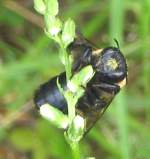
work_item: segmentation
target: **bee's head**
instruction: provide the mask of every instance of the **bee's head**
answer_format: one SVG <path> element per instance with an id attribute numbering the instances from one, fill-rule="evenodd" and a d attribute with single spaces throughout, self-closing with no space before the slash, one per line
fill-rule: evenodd
<path id="1" fill-rule="evenodd" d="M 126 61 L 124 57 L 120 51 L 119 48 L 113 47 L 106 47 L 108 48 L 104 48 L 95 59 L 94 61 L 95 65 L 94 64 L 97 73 L 99 74 L 100 80 L 107 82 L 113 83 L 117 83 L 123 81 L 125 78 L 126 80 L 127 72 L 127 68 Z"/>

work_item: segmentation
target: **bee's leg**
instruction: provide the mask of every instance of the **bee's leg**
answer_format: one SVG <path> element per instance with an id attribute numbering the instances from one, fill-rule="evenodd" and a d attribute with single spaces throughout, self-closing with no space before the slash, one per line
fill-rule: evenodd
<path id="1" fill-rule="evenodd" d="M 92 92 L 90 88 L 86 89 L 86 87 L 82 85 L 79 87 L 83 87 L 81 88 L 84 89 L 85 92 L 83 98 L 84 98 L 83 102 L 84 100 L 87 106 L 88 104 L 88 106 L 92 104 L 93 104 L 93 98 L 95 101 L 95 96 Z"/>
<path id="2" fill-rule="evenodd" d="M 115 93 L 115 94 L 119 92 L 120 91 L 120 87 L 119 86 L 115 84 L 111 84 L 103 82 L 102 82 L 98 84 L 94 84 L 93 87 L 98 88 L 110 93 Z"/>
<path id="3" fill-rule="evenodd" d="M 102 108 L 105 107 L 106 103 L 106 102 L 100 99 L 101 92 L 97 92 L 97 89 L 99 88 L 95 88 L 91 87 L 92 88 L 88 88 L 88 90 L 86 90 L 85 94 L 86 100 L 87 102 L 85 103 L 88 103 L 90 107 L 89 106 L 90 110 L 96 111 L 94 110 L 98 110 L 96 109 L 100 107 Z"/>
<path id="4" fill-rule="evenodd" d="M 84 64 L 89 64 L 91 60 L 92 50 L 92 48 L 91 47 L 87 47 L 82 57 L 82 60 Z"/>
<path id="5" fill-rule="evenodd" d="M 97 100 L 98 99 L 93 92 L 92 88 L 88 88 L 87 90 L 84 86 L 81 86 L 85 91 L 84 95 L 79 99 L 77 108 L 83 112 L 84 112 L 84 114 L 88 113 L 90 110 L 94 109 L 95 103 Z"/>

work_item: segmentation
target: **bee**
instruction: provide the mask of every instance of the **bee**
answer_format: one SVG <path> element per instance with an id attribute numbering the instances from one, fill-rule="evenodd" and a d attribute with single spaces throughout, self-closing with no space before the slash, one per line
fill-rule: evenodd
<path id="1" fill-rule="evenodd" d="M 76 104 L 76 114 L 81 115 L 85 119 L 86 123 L 86 133 L 91 128 L 102 115 L 110 104 L 112 100 L 113 100 L 115 96 L 126 83 L 127 79 L 127 66 L 126 61 L 123 55 L 118 47 L 114 47 L 110 46 L 103 49 L 98 49 L 89 42 L 83 38 L 76 38 L 72 44 L 71 43 L 68 49 L 73 60 L 72 65 L 72 71 L 73 75 L 75 74 L 87 65 L 91 65 L 95 73 L 91 80 L 87 84 L 83 96 L 81 96 Z M 57 79 L 59 76 L 59 82 L 64 90 L 67 90 L 66 75 L 65 71 L 59 75 L 51 79 L 47 82 L 43 84 L 39 87 L 35 93 L 34 97 L 34 101 L 36 106 L 39 110 L 43 105 L 48 103 L 56 108 L 65 114 L 68 114 L 67 104 L 66 100 L 63 95 L 60 91 L 57 85 Z"/>

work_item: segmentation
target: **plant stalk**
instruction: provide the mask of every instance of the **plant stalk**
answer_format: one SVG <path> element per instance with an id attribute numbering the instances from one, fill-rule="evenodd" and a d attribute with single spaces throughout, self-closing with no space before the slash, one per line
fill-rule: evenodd
<path id="1" fill-rule="evenodd" d="M 70 146 L 72 150 L 72 154 L 74 159 L 81 159 L 81 157 L 79 147 L 79 142 L 74 142 L 70 144 Z"/>

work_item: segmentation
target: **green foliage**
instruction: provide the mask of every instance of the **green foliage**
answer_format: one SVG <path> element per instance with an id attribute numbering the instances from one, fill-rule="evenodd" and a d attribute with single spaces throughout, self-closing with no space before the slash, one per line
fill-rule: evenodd
<path id="1" fill-rule="evenodd" d="M 54 129 L 54 127 L 50 127 L 50 124 L 46 121 L 42 120 L 38 120 L 35 128 L 18 128 L 10 132 L 9 139 L 10 141 L 18 150 L 27 152 L 31 151 L 32 153 L 32 158 L 35 159 L 44 159 L 49 157 L 47 156 L 52 156 L 57 158 L 61 158 L 62 154 L 66 159 L 69 159 L 70 155 L 70 153 L 66 151 L 68 148 L 65 142 L 64 141 L 63 136 Z M 66 152 L 66 154 L 63 153 Z M 57 136 L 56 138 L 54 137 Z"/>

